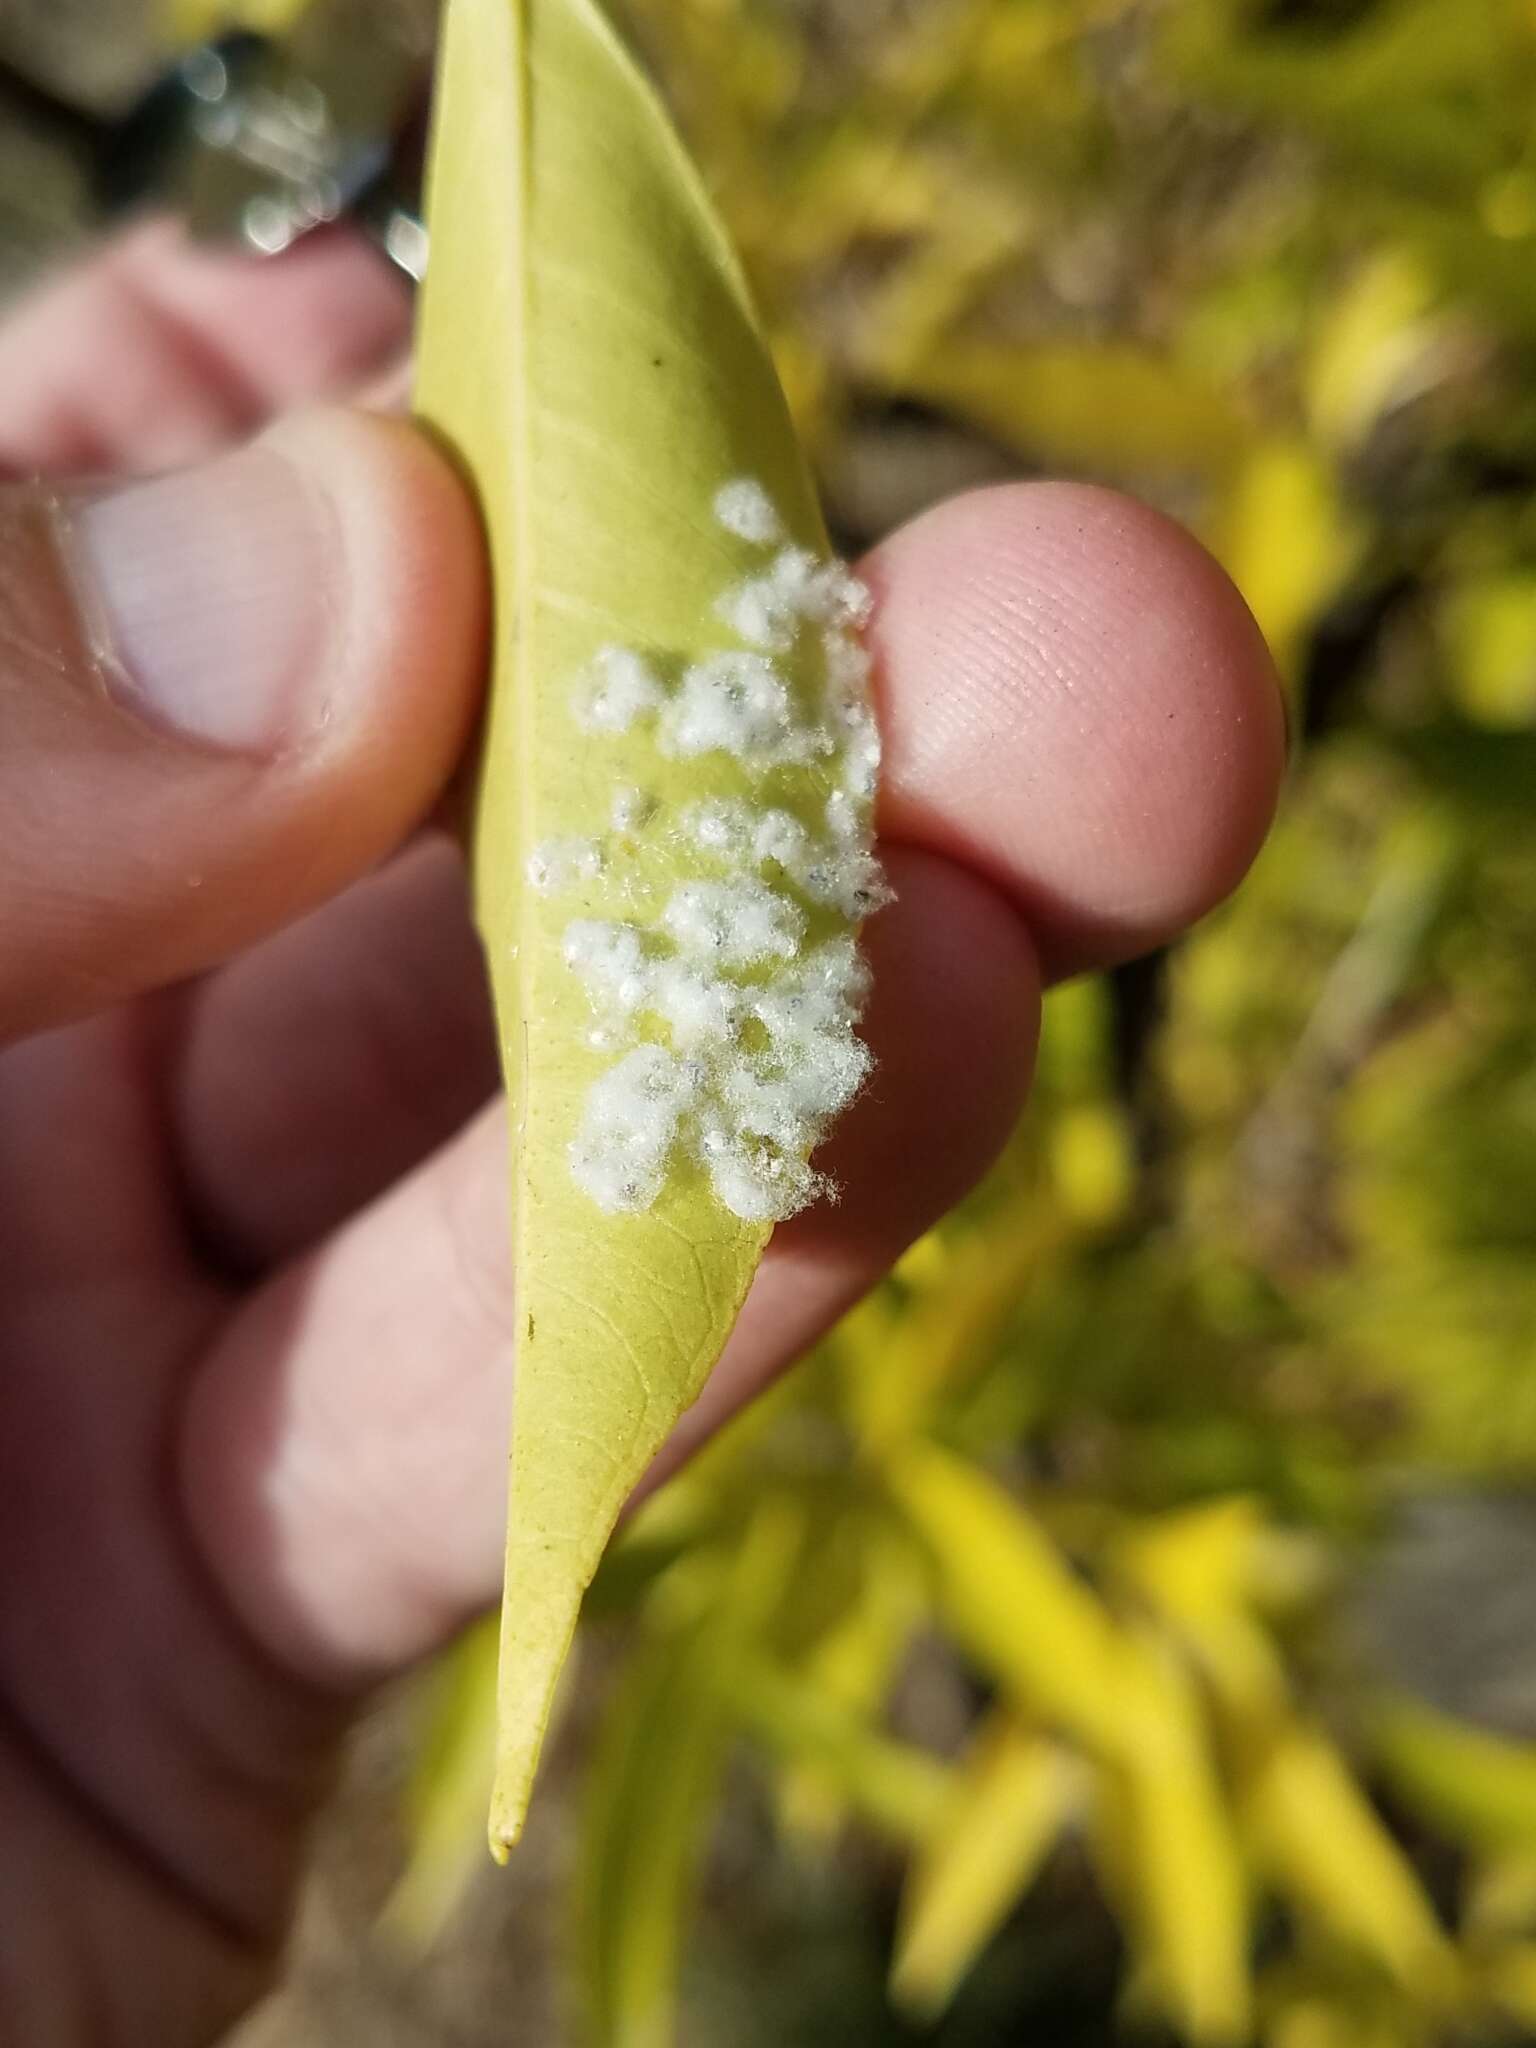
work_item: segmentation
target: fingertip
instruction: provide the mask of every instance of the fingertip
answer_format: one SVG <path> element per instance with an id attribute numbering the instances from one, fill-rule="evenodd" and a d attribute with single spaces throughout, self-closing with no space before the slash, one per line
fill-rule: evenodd
<path id="1" fill-rule="evenodd" d="M 1050 976 L 1110 964 L 1162 942 L 1224 898 L 1252 862 L 1273 814 L 1285 758 L 1284 712 L 1273 664 L 1248 608 L 1223 570 L 1190 534 L 1160 513 L 1111 491 L 1074 483 L 999 486 L 943 504 L 887 541 L 864 567 L 879 601 L 875 631 L 887 752 L 882 831 L 963 861 L 990 877 L 1025 912 Z"/>

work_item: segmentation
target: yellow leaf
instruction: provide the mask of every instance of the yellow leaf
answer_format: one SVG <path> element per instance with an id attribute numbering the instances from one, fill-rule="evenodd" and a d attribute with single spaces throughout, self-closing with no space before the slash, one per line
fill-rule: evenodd
<path id="1" fill-rule="evenodd" d="M 1093 1102 L 1066 1106 L 1055 1118 L 1049 1133 L 1050 1162 L 1056 1195 L 1070 1220 L 1092 1229 L 1105 1229 L 1126 1215 L 1136 1190 L 1137 1167 L 1132 1136 L 1124 1112 L 1106 1102 Z"/>
<path id="2" fill-rule="evenodd" d="M 904 1888 L 891 1981 L 892 1995 L 897 2004 L 921 2023 L 936 2020 L 1020 1896 L 1027 1890 L 1064 1825 L 1081 1790 L 1082 1767 L 1056 1744 L 1013 1720 L 1001 1718 L 983 1731 L 965 1764 L 949 1808 L 929 1843 L 914 1857 Z"/>
<path id="3" fill-rule="evenodd" d="M 1347 1989 L 1338 1996 L 1304 1995 L 1291 1999 L 1275 2014 L 1263 2032 L 1266 2048 L 1428 2048 L 1423 2025 L 1417 2014 L 1405 2026 L 1398 2015 L 1380 2010 L 1369 1998 L 1352 1997 Z"/>
<path id="4" fill-rule="evenodd" d="M 901 378 L 900 394 L 954 409 L 1033 462 L 1059 465 L 1087 474 L 1225 477 L 1242 452 L 1247 430 L 1239 412 L 1216 387 L 1167 359 L 1124 343 L 1093 346 L 971 342 L 947 344 Z"/>
<path id="5" fill-rule="evenodd" d="M 663 1588 L 653 1606 L 665 1619 L 662 1628 L 628 1666 L 608 1708 L 586 1781 L 580 1849 L 573 1875 L 580 1983 L 593 2021 L 595 2048 L 670 2048 L 675 2039 L 676 1978 L 695 1875 L 705 1849 L 711 1809 L 734 1725 L 730 1681 L 748 1659 L 791 1585 L 805 1530 L 796 1505 L 770 1496 L 756 1512 L 723 1570 L 718 1554 L 698 1558 L 695 1588 L 680 1600 Z"/>
<path id="6" fill-rule="evenodd" d="M 1285 1708 L 1285 1678 L 1277 1650 L 1251 1615 L 1261 1542 L 1267 1533 L 1256 1502 L 1236 1496 L 1162 1516 L 1137 1525 L 1121 1549 L 1118 1562 L 1125 1575 L 1166 1614 L 1199 1660 L 1225 1704 L 1246 1716 L 1267 1722 Z"/>
<path id="7" fill-rule="evenodd" d="M 1264 1528 L 1261 1508 L 1252 1498 L 1239 1495 L 1206 1502 L 1137 1523 L 1123 1546 L 1120 1563 L 1172 1612 L 1190 1618 L 1216 1615 L 1248 1606 L 1255 1573 L 1255 1552 Z"/>
<path id="8" fill-rule="evenodd" d="M 1241 2039 L 1248 2015 L 1246 1894 L 1214 1769 L 1201 1703 L 1186 1673 L 1156 1643 L 1123 1630 L 1019 1505 L 984 1474 L 931 1445 L 912 1445 L 891 1459 L 887 1477 L 894 1495 L 927 1543 L 938 1565 L 943 1617 L 958 1639 L 1031 1714 L 1074 1736 L 1104 1761 L 1105 1807 L 1112 1815 L 1127 1910 L 1137 1928 L 1145 1975 L 1158 2001 L 1199 2042 Z"/>
<path id="9" fill-rule="evenodd" d="M 1120 1646 L 1110 1616 L 1024 1509 L 987 1475 L 950 1453 L 928 1444 L 912 1444 L 893 1456 L 886 1475 L 893 1495 L 927 1545 L 938 1569 L 942 1614 L 962 1646 L 1040 1718 L 1053 1723 L 1111 1754 L 1123 1744 Z"/>
<path id="10" fill-rule="evenodd" d="M 897 1312 L 877 1295 L 848 1318 L 833 1339 L 833 1349 L 846 1369 L 849 1416 L 862 1442 L 876 1454 L 922 1427 L 941 1396 L 952 1395 L 987 1366 L 1015 1311 L 1029 1276 L 1041 1267 L 1061 1235 L 1061 1217 L 1030 1189 L 1005 1201 L 983 1226 L 956 1240 L 939 1231 L 922 1240 L 904 1260 L 898 1275 L 911 1290 Z"/>
<path id="11" fill-rule="evenodd" d="M 932 1831 L 947 1801 L 949 1769 L 925 1751 L 889 1737 L 856 1708 L 775 1666 L 768 1658 L 745 1653 L 721 1680 L 739 1717 L 758 1737 L 796 1763 L 810 1763 L 834 1783 L 849 1803 L 898 1838 L 921 1840 Z"/>
<path id="12" fill-rule="evenodd" d="M 1384 412 L 1422 386 L 1424 361 L 1440 338 L 1440 328 L 1427 317 L 1434 295 L 1433 281 L 1420 259 L 1402 249 L 1378 253 L 1344 289 L 1313 340 L 1307 379 L 1308 408 L 1319 435 L 1330 444 L 1348 446 L 1362 441 Z"/>
<path id="13" fill-rule="evenodd" d="M 514 1128 L 515 1417 L 492 1850 L 503 1858 L 519 1834 L 558 1676 L 585 1589 L 625 1500 L 719 1356 L 775 1219 L 815 1191 L 804 1159 L 862 1069 L 851 1027 L 860 992 L 849 919 L 864 900 L 874 742 L 853 626 L 860 598 L 829 560 L 822 521 L 739 270 L 673 131 L 594 0 L 451 0 L 444 30 L 429 207 L 433 254 L 421 312 L 419 405 L 479 490 L 496 590 L 493 676 L 472 858 L 478 916 L 489 956 Z"/>
<path id="14" fill-rule="evenodd" d="M 924 1585 L 908 1546 L 886 1541 L 867 1541 L 861 1563 L 860 1582 L 850 1605 L 820 1636 L 798 1666 L 802 1682 L 841 1709 L 868 1722 L 887 1695 L 899 1661 L 925 1616 Z M 845 1781 L 808 1755 L 794 1758 L 780 1777 L 777 1802 L 780 1825 L 790 1834 L 826 1842 L 843 1822 L 849 1795 Z"/>
<path id="15" fill-rule="evenodd" d="M 1536 721 L 1536 576 L 1517 570 L 1463 578 L 1448 591 L 1441 605 L 1440 630 L 1447 661 L 1447 680 L 1452 701 L 1474 722 L 1495 730 L 1529 730 Z"/>
<path id="16" fill-rule="evenodd" d="M 1490 1851 L 1536 1851 L 1536 1744 L 1515 1741 L 1463 1723 L 1403 1696 L 1379 1700 L 1371 1716 L 1370 1733 L 1376 1758 L 1417 1811 L 1459 1843 Z"/>
<path id="17" fill-rule="evenodd" d="M 1489 1996 L 1513 2018 L 1525 2026 L 1536 2028 L 1536 1944 L 1524 1944 L 1510 1947 L 1491 1960 L 1487 1967 L 1484 1982 Z"/>
<path id="18" fill-rule="evenodd" d="M 1303 444 L 1278 441 L 1258 443 L 1236 474 L 1210 542 L 1251 607 L 1282 672 L 1289 679 L 1296 677 L 1308 631 L 1343 586 L 1364 545 L 1361 524 L 1345 506 L 1336 478 L 1316 449 Z"/>
<path id="19" fill-rule="evenodd" d="M 705 1622 L 680 1639 L 664 1636 L 634 1661 L 612 1701 L 587 1775 L 581 1850 L 576 1873 L 576 1923 L 581 1981 L 600 2048 L 668 2048 L 674 2038 L 673 2005 L 684 1923 L 697 1864 L 703 1852 L 710 1805 L 724 1760 L 729 1725 L 717 1680 L 720 1653 L 716 1630 Z"/>
<path id="20" fill-rule="evenodd" d="M 406 1867 L 381 1916 L 381 1931 L 413 1953 L 426 1949 L 444 1928 L 471 1876 L 494 1754 L 496 1629 L 487 1622 L 469 1631 L 441 1660 L 428 1679 L 425 1721 L 407 1798 L 406 1825 L 410 1848 Z"/>
<path id="21" fill-rule="evenodd" d="M 1408 1988 L 1427 1995 L 1443 1989 L 1450 1965 L 1448 1947 L 1415 1872 L 1357 1785 L 1341 1756 L 1319 1732 L 1293 1722 L 1274 1738 L 1248 1789 L 1244 1814 L 1258 1860 L 1283 1890 L 1310 1915 L 1319 1933 L 1363 1950 Z"/>
<path id="22" fill-rule="evenodd" d="M 1246 2039 L 1250 2022 L 1247 1891 L 1239 1854 L 1215 1766 L 1202 1702 L 1188 1674 L 1166 1648 L 1150 1637 L 1128 1641 L 1122 1663 L 1120 1695 L 1126 1722 L 1122 1757 L 1105 1771 L 1102 1791 L 1120 1890 L 1135 1937 L 1141 1985 L 1191 2042 L 1222 2044 Z"/>
<path id="23" fill-rule="evenodd" d="M 198 42 L 236 27 L 278 36 L 288 31 L 303 12 L 308 0 L 238 0 L 238 5 L 229 0 L 166 0 L 164 12 L 169 35 L 177 42 Z"/>
<path id="24" fill-rule="evenodd" d="M 1477 1940 L 1515 1936 L 1536 1936 L 1536 1845 L 1488 1854 L 1470 1874 L 1466 1888 L 1462 1918 L 1463 1934 Z"/>
<path id="25" fill-rule="evenodd" d="M 940 185 L 938 199 L 945 231 L 922 239 L 881 289 L 874 292 L 862 315 L 861 359 L 869 374 L 899 386 L 922 376 L 924 362 L 944 360 L 953 331 L 1005 264 L 1016 261 L 1029 233 L 1028 209 L 1016 192 L 994 191 L 975 181 L 959 184 Z"/>

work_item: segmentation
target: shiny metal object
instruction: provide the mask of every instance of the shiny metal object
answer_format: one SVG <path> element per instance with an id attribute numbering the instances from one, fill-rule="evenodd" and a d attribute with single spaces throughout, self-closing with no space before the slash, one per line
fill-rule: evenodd
<path id="1" fill-rule="evenodd" d="M 426 232 L 420 217 L 420 169 L 414 119 L 431 59 L 431 32 L 423 13 L 408 0 L 314 0 L 285 41 L 236 30 L 188 53 L 120 120 L 103 120 L 71 107 L 32 82 L 0 70 L 0 97 L 87 161 L 91 185 L 102 211 L 111 216 L 152 204 L 181 212 L 196 234 L 240 241 L 259 255 L 278 255 L 311 231 L 344 217 L 354 218 L 400 271 L 418 282 L 426 269 Z"/>

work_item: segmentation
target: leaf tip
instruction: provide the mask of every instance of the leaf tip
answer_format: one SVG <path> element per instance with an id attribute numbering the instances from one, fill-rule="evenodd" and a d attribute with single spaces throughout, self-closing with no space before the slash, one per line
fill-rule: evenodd
<path id="1" fill-rule="evenodd" d="M 488 1836 L 489 1851 L 494 1862 L 501 1867 L 507 1866 L 522 1834 L 526 1815 L 524 1810 L 503 1808 L 499 1802 L 492 1812 Z"/>

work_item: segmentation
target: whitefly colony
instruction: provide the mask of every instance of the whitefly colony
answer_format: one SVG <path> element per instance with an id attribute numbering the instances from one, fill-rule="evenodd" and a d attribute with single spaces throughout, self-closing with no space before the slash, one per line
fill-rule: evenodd
<path id="1" fill-rule="evenodd" d="M 661 756 L 678 761 L 722 756 L 742 770 L 749 794 L 702 797 L 669 818 L 644 790 L 620 785 L 590 836 L 549 839 L 530 853 L 527 879 L 538 893 L 555 897 L 594 881 L 645 831 L 675 834 L 687 851 L 689 878 L 678 880 L 657 913 L 624 922 L 574 916 L 563 928 L 563 960 L 589 998 L 592 1048 L 615 1057 L 590 1089 L 568 1153 L 574 1180 L 603 1211 L 616 1214 L 650 1210 L 681 1163 L 696 1161 L 723 1207 L 749 1223 L 786 1219 L 826 1189 L 809 1160 L 830 1124 L 866 1081 L 872 1057 L 855 1033 L 868 984 L 853 932 L 889 896 L 871 847 L 879 739 L 869 701 L 869 661 L 861 640 L 871 598 L 844 566 L 788 544 L 780 515 L 759 482 L 740 478 L 720 490 L 713 509 L 720 528 L 759 553 L 761 568 L 723 592 L 717 612 L 742 646 L 707 655 L 669 681 L 641 650 L 606 646 L 575 686 L 570 711 L 594 743 L 647 727 Z M 825 678 L 814 702 L 797 678 L 810 672 Z"/>

